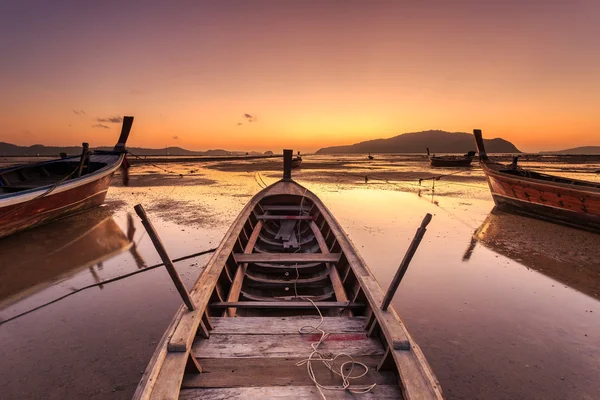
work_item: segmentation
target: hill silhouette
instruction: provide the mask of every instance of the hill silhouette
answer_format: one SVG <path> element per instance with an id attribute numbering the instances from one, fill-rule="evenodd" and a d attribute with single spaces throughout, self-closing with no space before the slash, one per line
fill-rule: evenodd
<path id="1" fill-rule="evenodd" d="M 72 155 L 79 155 L 83 149 L 79 146 L 46 146 L 42 145 L 22 146 L 18 146 L 10 143 L 0 142 L 0 156 L 57 156 L 62 152 Z M 167 155 L 176 156 L 239 156 L 248 154 L 251 155 L 259 155 L 263 153 L 252 151 L 253 152 L 231 151 L 220 149 L 216 149 L 204 151 L 194 151 L 185 149 L 178 147 L 170 147 L 158 149 L 133 147 L 128 147 L 128 150 L 132 153 L 139 156 L 163 156 Z M 113 147 L 98 147 L 99 150 L 111 150 Z"/>
<path id="2" fill-rule="evenodd" d="M 567 149 L 555 151 L 547 151 L 539 152 L 542 154 L 557 154 L 580 155 L 596 155 L 600 154 L 600 146 L 582 146 L 579 147 Z"/>
<path id="3" fill-rule="evenodd" d="M 406 133 L 387 139 L 378 139 L 366 141 L 350 145 L 326 147 L 318 150 L 315 154 L 337 154 L 360 153 L 425 153 L 427 147 L 433 153 L 466 153 L 471 150 L 476 150 L 475 141 L 472 134 L 461 132 L 448 132 L 440 130 L 429 130 L 420 132 Z M 487 153 L 521 153 L 511 142 L 499 138 L 493 139 L 484 139 Z"/>

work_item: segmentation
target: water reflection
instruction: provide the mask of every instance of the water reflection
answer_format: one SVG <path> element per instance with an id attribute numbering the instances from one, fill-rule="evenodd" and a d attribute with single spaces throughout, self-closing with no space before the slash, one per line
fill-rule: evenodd
<path id="1" fill-rule="evenodd" d="M 600 247 L 600 235 L 542 221 L 534 220 L 511 214 L 506 213 L 494 208 L 486 219 L 474 233 L 470 243 L 463 257 L 463 261 L 469 260 L 478 242 L 479 243 L 499 254 L 514 260 L 530 269 L 537 271 L 561 283 L 597 299 L 600 292 L 600 264 L 597 259 L 595 251 Z"/>
<path id="2" fill-rule="evenodd" d="M 2 260 L 0 271 L 0 309 L 3 309 L 58 282 L 63 281 L 88 268 L 95 281 L 100 282 L 98 274 L 103 268 L 103 261 L 129 249 L 141 268 L 144 264 L 132 240 L 133 230 L 126 235 L 111 216 L 111 212 L 105 208 L 100 208 L 4 238 L 0 242 L 0 256 Z"/>

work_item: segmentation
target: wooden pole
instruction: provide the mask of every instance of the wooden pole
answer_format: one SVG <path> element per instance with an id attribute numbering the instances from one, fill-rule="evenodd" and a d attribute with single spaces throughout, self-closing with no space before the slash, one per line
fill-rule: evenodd
<path id="1" fill-rule="evenodd" d="M 185 304 L 190 311 L 194 311 L 195 307 L 191 298 L 179 276 L 160 239 L 151 222 L 148 218 L 141 204 L 137 204 L 134 208 L 142 223 L 153 243 L 177 289 Z"/>
<path id="2" fill-rule="evenodd" d="M 292 179 L 291 175 L 292 163 L 293 151 L 291 150 L 283 150 L 283 163 L 284 167 L 283 180 L 286 181 L 291 181 Z"/>
<path id="3" fill-rule="evenodd" d="M 415 235 L 393 279 L 383 300 L 381 308 L 384 312 L 388 308 L 406 271 L 426 231 L 426 227 L 430 222 L 432 218 L 431 214 L 427 213 L 422 222 L 420 227 L 417 230 Z"/>
<path id="4" fill-rule="evenodd" d="M 474 129 L 473 131 L 475 138 L 477 148 L 479 155 L 480 160 L 483 161 L 489 160 L 486 152 L 482 135 L 482 131 L 479 129 Z"/>
<path id="5" fill-rule="evenodd" d="M 82 152 L 81 157 L 78 168 L 77 177 L 80 177 L 82 173 L 84 164 L 86 159 L 87 159 L 87 155 L 89 147 L 89 144 L 84 142 L 85 143 L 82 143 L 83 148 Z"/>

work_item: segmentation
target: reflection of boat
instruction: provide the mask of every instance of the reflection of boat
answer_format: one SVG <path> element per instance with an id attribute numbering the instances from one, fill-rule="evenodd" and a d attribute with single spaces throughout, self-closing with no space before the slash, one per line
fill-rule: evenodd
<path id="1" fill-rule="evenodd" d="M 493 198 L 496 204 L 502 208 L 537 218 L 592 230 L 600 230 L 600 184 L 539 173 L 517 167 L 516 157 L 511 166 L 506 166 L 492 162 L 488 158 L 484 147 L 481 130 L 474 130 L 482 168 L 486 175 Z"/>
<path id="2" fill-rule="evenodd" d="M 472 241 L 463 258 L 465 261 L 470 258 L 476 243 L 480 243 L 497 253 L 514 260 L 549 277 L 597 299 L 600 292 L 600 267 L 593 249 L 600 248 L 600 235 L 542 221 L 530 220 L 518 215 L 505 213 L 495 207 L 486 219 L 473 235 Z"/>
<path id="3" fill-rule="evenodd" d="M 132 243 L 110 215 L 103 208 L 65 218 L 59 222 L 49 224 L 0 239 L 0 254 L 2 260 L 0 270 L 0 309 L 40 291 L 54 283 L 73 275 L 89 267 L 93 275 L 97 272 L 93 271 L 94 266 L 132 247 Z"/>
<path id="4" fill-rule="evenodd" d="M 300 152 L 298 152 L 298 155 L 292 159 L 292 168 L 296 168 L 299 167 L 302 162 L 302 157 L 300 156 Z"/>
<path id="5" fill-rule="evenodd" d="M 463 168 L 470 167 L 472 161 L 476 153 L 475 151 L 470 151 L 462 156 L 440 156 L 430 155 L 429 147 L 427 150 L 427 154 L 429 158 L 430 164 L 433 167 L 459 168 L 461 167 Z"/>
<path id="6" fill-rule="evenodd" d="M 290 164 L 292 153 L 284 152 L 284 178 L 256 194 L 233 223 L 195 285 L 191 295 L 196 310 L 180 309 L 158 346 L 133 398 L 177 398 L 180 394 L 188 398 L 318 398 L 318 393 L 305 368 L 295 366 L 312 351 L 311 345 L 319 341 L 320 331 L 306 328 L 308 335 L 297 333 L 300 327 L 320 323 L 315 304 L 327 316 L 320 327 L 331 334 L 320 346 L 319 351 L 347 353 L 370 368 L 358 385 L 365 386 L 377 382 L 368 398 L 401 398 L 442 399 L 441 390 L 422 353 L 393 309 L 381 310 L 384 293 L 338 223 L 318 197 L 292 180 Z M 315 360 L 319 383 L 341 385 L 341 380 Z M 364 366 L 354 365 L 353 377 L 364 372 Z M 204 368 L 208 373 L 183 373 Z"/>
<path id="7" fill-rule="evenodd" d="M 81 156 L 63 158 L 34 164 L 15 166 L 0 170 L 0 238 L 11 234 L 68 214 L 102 204 L 106 196 L 112 175 L 122 164 L 126 153 L 125 146 L 134 117 L 124 117 L 123 125 L 118 144 L 110 151 L 87 151 L 87 144 L 84 144 L 84 150 Z"/>

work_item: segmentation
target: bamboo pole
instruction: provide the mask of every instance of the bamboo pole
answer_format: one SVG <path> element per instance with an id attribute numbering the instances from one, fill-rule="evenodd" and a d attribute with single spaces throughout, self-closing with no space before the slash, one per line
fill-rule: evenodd
<path id="1" fill-rule="evenodd" d="M 426 227 L 430 222 L 432 218 L 431 214 L 427 213 L 417 231 L 393 279 L 383 300 L 381 307 L 383 311 L 387 310 L 392 300 L 403 277 L 406 272 L 411 261 L 426 231 Z"/>
<path id="2" fill-rule="evenodd" d="M 191 298 L 179 276 L 175 268 L 173 263 L 167 253 L 165 248 L 160 239 L 151 222 L 148 218 L 141 204 L 137 204 L 134 208 L 148 234 L 152 241 L 179 293 L 188 309 L 192 311 L 196 310 L 194 304 Z"/>

